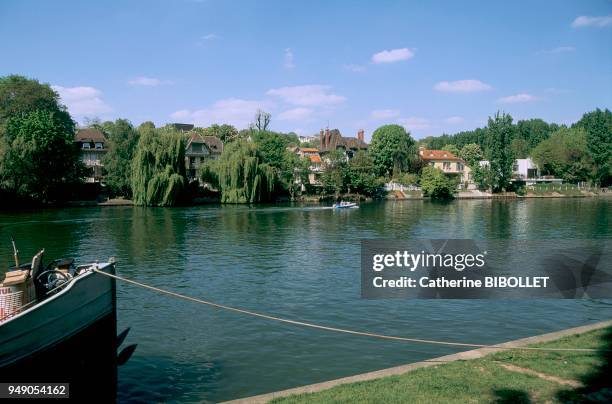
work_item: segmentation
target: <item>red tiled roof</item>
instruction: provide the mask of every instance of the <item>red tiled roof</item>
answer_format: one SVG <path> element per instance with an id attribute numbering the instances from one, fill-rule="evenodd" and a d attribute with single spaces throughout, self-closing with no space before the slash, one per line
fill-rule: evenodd
<path id="1" fill-rule="evenodd" d="M 316 148 L 301 148 L 300 149 L 302 152 L 306 152 L 315 153 L 320 151 Z"/>
<path id="2" fill-rule="evenodd" d="M 311 162 L 312 163 L 316 164 L 320 164 L 322 161 L 319 155 L 310 155 L 308 156 Z"/>
<path id="3" fill-rule="evenodd" d="M 452 153 L 448 151 L 444 150 L 423 150 L 420 155 L 423 160 L 443 160 L 458 161 L 462 161 L 462 159 L 456 156 Z"/>

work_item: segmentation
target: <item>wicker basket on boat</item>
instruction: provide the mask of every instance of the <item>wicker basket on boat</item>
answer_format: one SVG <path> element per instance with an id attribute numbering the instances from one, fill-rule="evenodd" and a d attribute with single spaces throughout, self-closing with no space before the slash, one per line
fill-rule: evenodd
<path id="1" fill-rule="evenodd" d="M 34 301 L 36 297 L 33 279 L 27 275 L 29 271 L 13 271 L 8 273 L 4 281 L 0 285 L 0 321 L 8 318 L 20 312 L 23 307 Z"/>

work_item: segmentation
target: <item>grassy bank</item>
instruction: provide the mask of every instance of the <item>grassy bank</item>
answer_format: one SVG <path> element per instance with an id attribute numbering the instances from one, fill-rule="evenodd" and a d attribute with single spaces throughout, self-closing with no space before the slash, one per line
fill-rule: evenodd
<path id="1" fill-rule="evenodd" d="M 274 403 L 332 403 L 349 402 L 372 403 L 438 402 L 475 403 L 503 402 L 514 403 L 547 402 L 612 402 L 612 353 L 605 350 L 612 350 L 612 326 L 578 335 L 573 335 L 549 342 L 531 345 L 537 347 L 597 348 L 599 352 L 558 352 L 513 350 L 496 353 L 480 359 L 457 361 L 419 369 L 397 376 L 391 376 L 369 381 L 343 385 L 315 393 L 295 395 L 273 400 Z"/>

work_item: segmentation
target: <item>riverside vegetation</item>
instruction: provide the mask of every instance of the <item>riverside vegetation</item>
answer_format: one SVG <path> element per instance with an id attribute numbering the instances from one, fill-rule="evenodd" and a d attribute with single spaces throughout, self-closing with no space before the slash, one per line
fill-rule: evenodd
<path id="1" fill-rule="evenodd" d="M 473 169 L 474 180 L 480 188 L 500 192 L 511 190 L 510 178 L 514 159 L 531 156 L 547 175 L 559 177 L 570 183 L 587 182 L 600 186 L 609 186 L 612 180 L 612 111 L 598 109 L 587 113 L 571 127 L 547 123 L 539 119 L 523 120 L 514 124 L 511 115 L 499 112 L 490 118 L 486 127 L 456 134 L 424 138 L 418 142 L 400 125 L 384 125 L 374 131 L 368 153 L 360 152 L 348 162 L 339 151 L 325 154 L 320 187 L 306 187 L 305 193 L 335 196 L 350 193 L 374 197 L 382 195 L 382 185 L 391 179 L 406 185 L 420 185 L 426 195 L 436 198 L 451 198 L 457 185 L 437 169 L 423 166 L 417 152 L 419 144 L 431 149 L 445 149 L 457 154 Z M 56 92 L 48 85 L 20 76 L 13 75 L 0 78 L 0 205 L 9 205 L 58 203 L 73 198 L 85 171 L 73 142 L 75 124 Z M 222 203 L 256 203 L 300 196 L 308 175 L 309 163 L 287 149 L 300 144 L 296 135 L 274 132 L 269 129 L 271 115 L 259 110 L 251 127 L 240 131 L 228 124 L 193 129 L 200 134 L 219 137 L 226 145 L 219 160 L 206 161 L 198 171 L 199 179 L 218 192 Z M 135 204 L 146 206 L 171 206 L 189 202 L 194 194 L 194 184 L 188 184 L 184 164 L 185 145 L 188 135 L 169 125 L 159 128 L 149 121 L 135 127 L 124 118 L 111 122 L 90 121 L 88 126 L 98 128 L 107 136 L 109 152 L 104 157 L 108 194 L 133 199 Z M 490 167 L 480 167 L 478 161 L 484 158 L 490 161 Z"/>

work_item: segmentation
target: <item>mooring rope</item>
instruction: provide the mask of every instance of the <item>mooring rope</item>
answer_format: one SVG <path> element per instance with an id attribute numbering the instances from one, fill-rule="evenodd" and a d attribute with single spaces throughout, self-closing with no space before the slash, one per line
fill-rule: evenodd
<path id="1" fill-rule="evenodd" d="M 393 336 L 368 332 L 351 330 L 288 319 L 274 316 L 212 302 L 166 290 L 102 271 L 92 267 L 91 270 L 102 275 L 109 277 L 144 288 L 181 299 L 206 305 L 229 311 L 236 312 L 252 316 L 290 324 L 329 331 L 377 338 L 382 339 L 428 344 L 463 347 L 478 348 L 486 348 L 507 350 L 512 349 L 538 351 L 557 351 L 580 352 L 598 352 L 609 351 L 604 349 L 588 348 L 557 348 L 535 347 L 518 347 L 498 345 L 493 345 L 466 343 L 424 339 Z"/>

